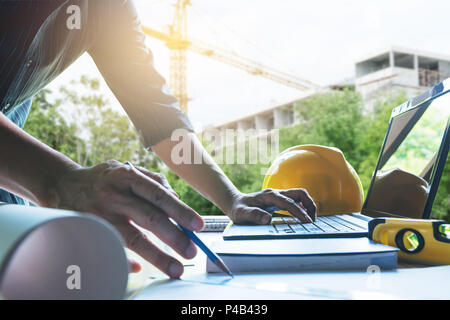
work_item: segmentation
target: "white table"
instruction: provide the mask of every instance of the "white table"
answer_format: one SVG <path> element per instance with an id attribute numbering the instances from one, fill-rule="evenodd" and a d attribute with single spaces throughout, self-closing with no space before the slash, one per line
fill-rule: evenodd
<path id="1" fill-rule="evenodd" d="M 140 288 L 136 288 L 130 292 L 130 298 L 137 299 L 177 299 L 198 300 L 218 299 L 222 300 L 235 299 L 243 300 L 250 299 L 384 299 L 450 299 L 450 266 L 429 267 L 400 264 L 398 270 L 377 273 L 357 272 L 312 272 L 273 274 L 259 274 L 237 275 L 233 279 L 224 275 L 208 275 L 205 270 L 206 262 L 206 256 L 200 251 L 195 259 L 186 262 L 185 273 L 180 280 L 171 280 L 166 277 L 159 275 L 147 280 Z M 204 242 L 208 244 L 214 241 L 221 241 L 221 233 L 210 233 L 198 233 Z"/>

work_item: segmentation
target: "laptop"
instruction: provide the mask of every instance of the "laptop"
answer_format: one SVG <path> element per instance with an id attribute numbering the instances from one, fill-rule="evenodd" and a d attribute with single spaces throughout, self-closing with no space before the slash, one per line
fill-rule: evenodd
<path id="1" fill-rule="evenodd" d="M 450 113 L 450 78 L 449 78 L 412 99 L 393 109 L 385 137 L 361 213 L 339 214 L 318 217 L 314 223 L 301 223 L 297 218 L 289 216 L 274 216 L 270 225 L 238 225 L 231 223 L 226 227 L 223 233 L 224 240 L 299 238 L 323 238 L 364 237 L 368 236 L 368 222 L 375 217 L 412 217 L 426 219 L 430 218 L 432 207 L 449 151 L 450 137 L 449 131 Z M 398 188 L 392 181 L 396 180 L 395 175 L 405 175 L 421 182 L 413 186 L 420 191 L 412 196 L 400 198 L 394 198 L 395 192 L 410 192 L 405 188 Z M 389 172 L 391 179 L 382 179 Z M 392 194 L 393 198 L 385 201 Z"/>

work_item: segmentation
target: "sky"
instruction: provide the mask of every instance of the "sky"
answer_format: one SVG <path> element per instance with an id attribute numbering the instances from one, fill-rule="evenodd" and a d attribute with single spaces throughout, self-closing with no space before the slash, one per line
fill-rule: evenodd
<path id="1" fill-rule="evenodd" d="M 384 47 L 392 45 L 450 55 L 450 31 L 448 17 L 450 10 L 450 0 L 308 0 L 191 0 L 192 5 L 188 7 L 188 32 L 189 36 L 235 52 L 241 56 L 255 60 L 273 68 L 289 72 L 320 85 L 327 85 L 354 77 L 354 62 L 360 57 Z M 187 57 L 188 72 L 189 116 L 197 130 L 213 124 L 235 119 L 280 102 L 291 100 L 301 96 L 302 92 L 263 78 L 250 75 L 243 71 L 189 51 Z M 172 20 L 175 0 L 135 0 L 134 2 L 142 23 L 156 29 L 163 30 Z M 93 77 L 101 77 L 90 57 L 85 54 L 49 85 L 54 92 L 58 87 L 83 74 Z M 169 78 L 169 51 L 160 40 L 147 39 L 147 43 L 154 55 L 156 69 L 167 79 Z M 102 90 L 116 109 L 121 107 L 103 81 Z"/>

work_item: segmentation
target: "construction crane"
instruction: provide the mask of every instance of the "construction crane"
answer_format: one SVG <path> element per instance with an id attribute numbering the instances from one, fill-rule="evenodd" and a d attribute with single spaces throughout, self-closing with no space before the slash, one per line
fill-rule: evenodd
<path id="1" fill-rule="evenodd" d="M 174 95 L 178 100 L 180 105 L 180 109 L 187 114 L 188 108 L 186 53 L 188 49 L 192 51 L 219 61 L 245 71 L 253 75 L 258 75 L 293 88 L 304 91 L 317 89 L 319 86 L 309 81 L 293 75 L 262 64 L 250 59 L 240 56 L 235 53 L 193 38 L 188 38 L 187 33 L 187 6 L 191 4 L 190 0 L 177 0 L 175 7 L 175 12 L 168 33 L 162 32 L 142 25 L 142 29 L 145 34 L 151 37 L 164 41 L 166 45 L 170 50 L 170 72 L 169 83 Z"/>

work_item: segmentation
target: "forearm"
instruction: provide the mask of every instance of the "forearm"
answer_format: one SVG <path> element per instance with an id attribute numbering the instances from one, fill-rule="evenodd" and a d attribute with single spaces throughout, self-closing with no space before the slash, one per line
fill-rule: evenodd
<path id="1" fill-rule="evenodd" d="M 178 155 L 173 153 L 174 147 L 180 142 L 172 141 L 169 137 L 151 148 L 168 167 L 180 177 L 188 183 L 197 191 L 220 208 L 224 213 L 229 214 L 234 200 L 240 195 L 239 191 L 218 166 L 204 148 L 194 133 L 190 133 L 184 138 L 190 144 L 191 150 L 191 159 L 187 159 L 181 163 L 175 159 Z"/>
<path id="2" fill-rule="evenodd" d="M 69 168 L 79 167 L 77 164 L 65 156 L 42 143 L 25 132 L 11 122 L 2 114 L 0 114 L 0 135 L 2 143 L 0 157 L 0 187 L 27 199 L 41 206 L 53 206 L 54 198 L 54 191 L 59 180 Z"/>

